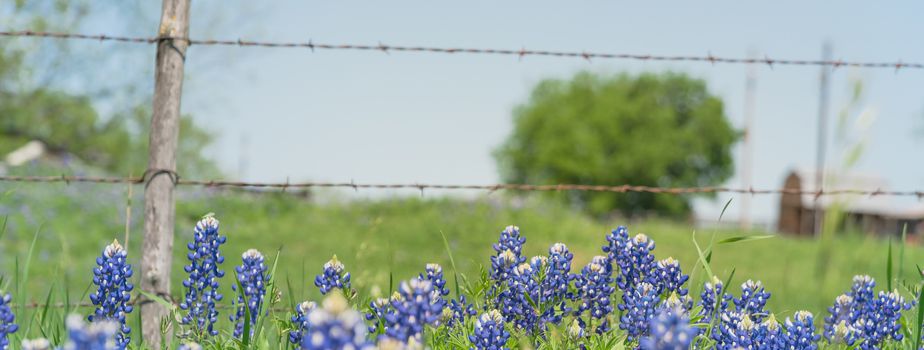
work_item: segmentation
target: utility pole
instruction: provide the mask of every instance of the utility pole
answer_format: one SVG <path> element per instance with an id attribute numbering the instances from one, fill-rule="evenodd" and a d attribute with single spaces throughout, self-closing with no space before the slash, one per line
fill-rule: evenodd
<path id="1" fill-rule="evenodd" d="M 827 141 L 827 128 L 829 93 L 829 78 L 830 70 L 826 65 L 821 65 L 819 102 L 818 115 L 817 146 L 816 148 L 815 191 L 824 191 L 825 166 L 825 156 Z M 820 235 L 823 229 L 824 211 L 821 207 L 819 200 L 821 196 L 815 196 L 814 203 L 814 232 L 816 236 Z M 830 41 L 826 41 L 823 45 L 822 56 L 822 61 L 830 61 L 832 56 L 832 47 Z"/>
<path id="2" fill-rule="evenodd" d="M 742 167 L 740 172 L 742 187 L 747 189 L 752 187 L 752 169 L 753 147 L 753 122 L 755 111 L 755 97 L 757 78 L 757 68 L 755 64 L 749 64 L 747 68 L 745 97 L 744 108 L 744 126 L 742 156 Z M 752 196 L 748 194 L 743 194 L 741 203 L 740 226 L 741 230 L 746 231 L 750 231 L 752 225 L 750 215 L 751 200 Z M 757 56 L 753 50 L 749 53 L 749 57 L 754 58 Z"/>
<path id="3" fill-rule="evenodd" d="M 162 13 L 158 35 L 160 39 L 157 45 L 154 94 L 149 144 L 148 169 L 145 174 L 144 213 L 144 232 L 141 265 L 141 290 L 170 301 L 170 283 L 175 213 L 174 190 L 178 177 L 175 171 L 179 129 L 181 100 L 185 57 L 188 45 L 188 25 L 190 0 L 163 0 Z M 148 348 L 159 349 L 165 340 L 161 338 L 161 320 L 170 316 L 168 308 L 151 300 L 144 299 L 141 304 L 142 336 Z"/>

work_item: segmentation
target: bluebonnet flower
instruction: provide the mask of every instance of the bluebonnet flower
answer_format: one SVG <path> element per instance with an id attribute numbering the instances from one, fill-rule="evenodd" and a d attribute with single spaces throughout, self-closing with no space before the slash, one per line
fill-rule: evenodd
<path id="1" fill-rule="evenodd" d="M 755 323 L 749 315 L 737 312 L 726 312 L 721 315 L 720 321 L 713 330 L 712 339 L 716 341 L 715 350 L 753 349 L 762 350 L 788 349 L 786 335 L 780 325 L 771 313 L 763 323 Z"/>
<path id="2" fill-rule="evenodd" d="M 406 343 L 410 338 L 418 338 L 426 325 L 434 325 L 439 321 L 445 302 L 439 296 L 439 292 L 434 290 L 431 282 L 417 279 L 413 279 L 402 283 L 399 289 L 400 298 L 396 298 L 391 301 L 392 310 L 385 317 L 385 334 L 389 337 Z"/>
<path id="3" fill-rule="evenodd" d="M 178 346 L 177 350 L 203 350 L 202 346 L 197 343 L 193 342 L 185 342 L 187 343 L 183 343 Z"/>
<path id="4" fill-rule="evenodd" d="M 649 327 L 649 335 L 641 340 L 639 344 L 641 350 L 689 350 L 693 339 L 697 335 L 697 330 L 689 325 L 690 320 L 684 315 L 683 310 L 663 308 L 655 317 L 650 320 Z"/>
<path id="5" fill-rule="evenodd" d="M 5 350 L 9 348 L 9 336 L 18 330 L 18 325 L 14 323 L 15 321 L 15 316 L 9 305 L 12 299 L 12 294 L 0 292 L 0 350 Z"/>
<path id="6" fill-rule="evenodd" d="M 702 323 L 711 323 L 713 318 L 727 310 L 728 304 L 728 300 L 725 295 L 723 282 L 713 275 L 711 282 L 705 282 L 703 290 L 701 293 L 701 301 L 699 305 L 702 307 L 701 311 Z"/>
<path id="7" fill-rule="evenodd" d="M 911 304 L 904 301 L 897 291 L 888 292 L 880 291 L 878 297 L 872 301 L 866 313 L 861 316 L 853 326 L 857 333 L 848 338 L 850 344 L 851 340 L 860 341 L 858 345 L 860 349 L 878 349 L 884 340 L 890 338 L 896 341 L 901 341 L 903 337 L 900 320 L 902 310 L 907 310 L 911 308 Z"/>
<path id="8" fill-rule="evenodd" d="M 867 275 L 858 275 L 853 277 L 853 283 L 851 290 L 848 294 L 857 305 L 870 305 L 876 296 L 874 290 L 876 283 L 872 277 Z"/>
<path id="9" fill-rule="evenodd" d="M 506 227 L 500 234 L 498 242 L 492 246 L 497 253 L 499 253 L 510 249 L 515 255 L 520 256 L 522 252 L 522 247 L 526 241 L 525 237 L 521 237 L 519 227 L 510 225 Z"/>
<path id="10" fill-rule="evenodd" d="M 477 313 L 473 304 L 468 303 L 464 295 L 460 295 L 458 299 L 450 300 L 450 303 L 447 309 L 452 311 L 452 316 L 446 323 L 447 326 L 451 328 L 464 323 L 466 318 L 477 315 Z"/>
<path id="11" fill-rule="evenodd" d="M 491 310 L 481 315 L 476 322 L 473 334 L 469 335 L 469 339 L 473 345 L 472 349 L 481 350 L 497 350 L 508 349 L 505 345 L 511 335 L 504 329 L 504 317 L 498 310 Z"/>
<path id="12" fill-rule="evenodd" d="M 370 350 L 375 347 L 367 338 L 367 330 L 360 313 L 350 308 L 345 298 L 339 293 L 333 293 L 322 302 L 322 307 L 312 310 L 308 315 L 307 333 L 302 337 L 301 350 L 338 350 L 345 349 Z"/>
<path id="13" fill-rule="evenodd" d="M 619 274 L 616 279 L 616 283 L 619 288 L 625 292 L 634 290 L 638 284 L 644 282 L 653 269 L 655 264 L 652 252 L 655 248 L 655 242 L 643 234 L 638 234 L 627 242 L 625 254 L 622 258 L 616 261 L 619 267 Z"/>
<path id="14" fill-rule="evenodd" d="M 533 332 L 539 329 L 541 323 L 538 312 L 533 305 L 539 298 L 539 290 L 540 286 L 533 265 L 528 263 L 522 263 L 514 269 L 512 275 L 508 280 L 508 288 L 503 291 L 499 296 L 501 308 L 500 312 L 504 315 L 506 320 L 513 323 L 517 327 L 525 330 L 529 332 Z"/>
<path id="15" fill-rule="evenodd" d="M 427 274 L 420 274 L 418 279 L 425 279 L 430 281 L 433 285 L 435 290 L 436 290 L 443 296 L 447 296 L 450 292 L 446 285 L 446 280 L 444 279 L 443 268 L 438 264 L 434 263 L 430 263 L 426 265 L 425 272 Z"/>
<path id="16" fill-rule="evenodd" d="M 66 320 L 66 325 L 68 336 L 68 340 L 63 349 L 66 350 L 112 350 L 125 348 L 118 343 L 119 324 L 112 320 L 106 319 L 95 321 L 89 325 L 85 324 L 80 316 L 74 315 L 69 315 Z"/>
<path id="17" fill-rule="evenodd" d="M 391 299 L 387 298 L 378 298 L 370 302 L 369 306 L 370 306 L 369 312 L 365 316 L 366 320 L 373 322 L 369 327 L 369 332 L 374 333 L 380 327 L 385 328 L 385 316 L 393 311 L 392 303 L 395 302 L 400 301 L 402 297 L 397 291 L 392 294 Z"/>
<path id="18" fill-rule="evenodd" d="M 331 260 L 324 264 L 322 273 L 315 277 L 315 284 L 320 290 L 323 296 L 325 295 L 335 288 L 342 290 L 346 293 L 350 288 L 350 283 L 351 277 L 350 273 L 343 273 L 346 267 L 338 260 L 336 255 L 334 255 Z"/>
<path id="19" fill-rule="evenodd" d="M 183 268 L 189 275 L 182 285 L 187 289 L 185 299 L 179 305 L 180 309 L 187 310 L 187 314 L 182 317 L 181 324 L 193 326 L 197 334 L 201 336 L 203 331 L 212 336 L 218 335 L 218 330 L 214 329 L 214 325 L 217 321 L 218 313 L 215 307 L 215 303 L 222 300 L 224 296 L 218 291 L 219 286 L 218 279 L 224 277 L 224 271 L 220 270 L 219 266 L 226 259 L 220 254 L 219 246 L 227 241 L 225 237 L 219 235 L 219 221 L 208 214 L 196 224 L 194 231 L 194 241 L 187 245 L 189 252 L 186 256 L 191 263 Z"/>
<path id="20" fill-rule="evenodd" d="M 656 312 L 660 297 L 655 287 L 646 282 L 642 282 L 637 285 L 635 289 L 623 295 L 623 303 L 617 305 L 623 313 L 621 318 L 619 327 L 627 332 L 629 340 L 636 340 L 646 335 L 649 329 L 649 322 Z"/>
<path id="21" fill-rule="evenodd" d="M 301 340 L 304 333 L 308 331 L 308 316 L 317 306 L 316 302 L 309 301 L 305 301 L 295 306 L 295 313 L 291 318 L 293 330 L 289 332 L 289 339 L 290 343 L 297 345 L 301 344 Z"/>
<path id="22" fill-rule="evenodd" d="M 264 256 L 258 251 L 254 249 L 249 249 L 242 254 L 242 265 L 235 267 L 237 273 L 238 283 L 242 288 L 238 288 L 238 284 L 232 285 L 232 290 L 237 291 L 238 295 L 236 302 L 232 302 L 232 307 L 236 304 L 236 312 L 230 316 L 230 321 L 235 323 L 234 338 L 240 338 L 243 334 L 244 324 L 248 311 L 249 313 L 249 325 L 255 325 L 256 324 L 261 312 L 266 291 L 266 282 L 270 277 L 266 274 L 267 268 L 264 262 Z M 250 330 L 252 334 L 255 327 L 251 326 Z M 244 311 L 246 306 L 247 312 Z"/>
<path id="23" fill-rule="evenodd" d="M 411 338 L 406 342 L 387 337 L 383 337 L 378 340 L 376 346 L 376 350 L 424 350 L 423 345 L 414 338 Z"/>
<path id="24" fill-rule="evenodd" d="M 542 282 L 543 298 L 547 300 L 559 301 L 560 300 L 569 299 L 568 290 L 571 280 L 575 277 L 570 273 L 573 258 L 573 254 L 568 249 L 566 245 L 562 243 L 554 243 L 549 250 L 549 255 L 547 259 L 547 271 Z"/>
<path id="25" fill-rule="evenodd" d="M 815 334 L 814 317 L 810 312 L 804 311 L 797 311 L 794 315 L 794 320 L 787 318 L 786 322 L 785 345 L 786 349 L 795 350 L 815 350 L 818 348 L 817 343 L 821 336 Z"/>
<path id="26" fill-rule="evenodd" d="M 856 305 L 853 298 L 847 294 L 843 294 L 835 298 L 835 304 L 828 308 L 830 315 L 825 318 L 824 333 L 825 338 L 830 342 L 846 341 L 848 334 L 845 333 L 857 320 L 863 312 Z M 841 333 L 838 338 L 838 329 Z"/>
<path id="27" fill-rule="evenodd" d="M 625 226 L 619 226 L 609 234 L 606 237 L 607 243 L 608 244 L 602 247 L 603 252 L 607 254 L 609 262 L 608 266 L 611 270 L 614 263 L 618 266 L 618 262 L 621 261 L 626 260 L 628 256 L 628 249 L 627 251 L 629 240 L 628 231 Z"/>
<path id="28" fill-rule="evenodd" d="M 741 296 L 733 300 L 736 307 L 736 311 L 750 316 L 752 320 L 759 323 L 769 314 L 764 309 L 765 305 L 771 294 L 765 291 L 760 281 L 748 280 L 741 285 Z"/>
<path id="29" fill-rule="evenodd" d="M 24 339 L 21 343 L 22 350 L 51 350 L 52 348 L 51 344 L 49 340 L 45 338 L 38 338 L 36 339 Z"/>
<path id="30" fill-rule="evenodd" d="M 497 289 L 502 288 L 507 285 L 507 279 L 514 268 L 525 261 L 525 257 L 522 256 L 522 246 L 526 240 L 520 236 L 519 228 L 515 226 L 508 226 L 500 234 L 498 242 L 492 246 L 496 254 L 491 257 L 492 266 L 491 271 L 491 277 L 494 282 L 491 293 L 493 296 L 497 291 Z"/>
<path id="31" fill-rule="evenodd" d="M 116 343 L 119 349 L 125 349 L 130 341 L 130 333 L 131 329 L 126 323 L 126 315 L 132 311 L 133 307 L 128 304 L 133 286 L 128 280 L 133 274 L 131 265 L 126 262 L 127 252 L 115 239 L 112 244 L 105 246 L 101 256 L 96 258 L 97 266 L 94 270 L 93 284 L 98 287 L 97 291 L 90 295 L 90 299 L 96 307 L 93 314 L 88 317 L 90 322 L 96 322 L 111 321 L 119 324 L 119 332 L 116 336 Z"/>
<path id="32" fill-rule="evenodd" d="M 609 330 L 609 323 L 607 317 L 613 310 L 610 298 L 614 291 L 611 274 L 605 266 L 608 258 L 601 256 L 595 256 L 582 270 L 580 275 L 575 279 L 575 286 L 578 291 L 578 298 L 580 301 L 578 308 L 575 312 L 575 316 L 579 316 L 586 311 L 592 319 L 601 321 L 595 330 L 598 334 Z"/>
<path id="33" fill-rule="evenodd" d="M 662 295 L 669 295 L 672 293 L 676 293 L 682 297 L 688 295 L 688 289 L 683 287 L 690 277 L 682 273 L 679 261 L 668 256 L 668 258 L 657 262 L 656 266 L 648 277 L 648 282 L 657 288 Z"/>

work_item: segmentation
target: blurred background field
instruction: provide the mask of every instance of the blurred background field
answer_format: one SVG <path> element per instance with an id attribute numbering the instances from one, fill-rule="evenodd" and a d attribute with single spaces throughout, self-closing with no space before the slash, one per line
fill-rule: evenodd
<path id="1" fill-rule="evenodd" d="M 389 284 L 415 277 L 429 261 L 439 263 L 448 271 L 453 270 L 441 235 L 446 236 L 459 273 L 476 279 L 481 268 L 489 268 L 492 245 L 505 225 L 518 225 L 527 239 L 525 255 L 546 254 L 551 243 L 565 242 L 575 255 L 573 268 L 575 272 L 601 251 L 605 235 L 618 225 L 627 224 L 631 234 L 644 233 L 656 239 L 656 258 L 676 257 L 687 273 L 693 272 L 690 285 L 692 293 L 698 293 L 706 276 L 697 265 L 697 253 L 692 242 L 694 230 L 690 223 L 652 219 L 628 223 L 616 219 L 608 220 L 594 219 L 553 202 L 535 198 L 512 198 L 497 194 L 464 199 L 419 197 L 341 202 L 335 200 L 309 201 L 295 194 L 247 194 L 199 190 L 182 192 L 178 203 L 173 290 L 175 298 L 181 297 L 186 242 L 191 241 L 193 224 L 203 215 L 212 211 L 221 222 L 221 233 L 230 237 L 223 250 L 227 259 L 222 268 L 230 274 L 244 250 L 254 247 L 270 257 L 281 251 L 277 277 L 284 280 L 284 300 L 317 300 L 319 295 L 312 281 L 333 253 L 345 263 L 362 298 L 388 294 Z M 62 301 L 65 282 L 72 302 L 82 297 L 101 249 L 113 239 L 125 240 L 125 196 L 125 188 L 74 184 L 38 188 L 22 187 L 8 189 L 1 202 L 7 222 L 0 264 L 3 271 L 14 271 L 18 265 L 20 279 L 34 235 L 38 235 L 28 274 L 26 303 L 43 303 L 49 289 L 55 287 L 54 298 Z M 846 291 L 854 274 L 871 274 L 885 288 L 889 241 L 858 235 L 841 235 L 830 243 L 830 260 L 820 260 L 821 241 L 774 235 L 770 238 L 717 245 L 711 265 L 715 273 L 724 281 L 735 270 L 732 285 L 736 286 L 748 279 L 761 280 L 772 294 L 769 304 L 773 311 L 788 314 L 800 308 L 822 313 L 834 297 Z M 901 250 L 897 244 L 893 252 L 893 275 L 915 280 L 915 265 L 924 259 L 924 249 L 910 245 Z M 128 256 L 138 269 L 141 238 L 140 208 L 134 198 Z M 742 233 L 725 229 L 703 229 L 695 234 L 701 247 Z M 52 191 L 60 196 L 33 196 L 38 191 Z M 8 286 L 20 281 L 7 278 Z"/>

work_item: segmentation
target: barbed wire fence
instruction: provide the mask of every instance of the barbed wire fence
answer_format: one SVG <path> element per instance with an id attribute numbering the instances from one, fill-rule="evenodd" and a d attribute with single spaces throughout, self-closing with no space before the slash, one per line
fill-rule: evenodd
<path id="1" fill-rule="evenodd" d="M 279 49 L 303 49 L 313 52 L 324 50 L 391 53 L 395 52 L 454 55 L 458 54 L 512 56 L 521 60 L 526 57 L 544 57 L 575 58 L 590 61 L 598 59 L 677 62 L 697 62 L 713 64 L 736 64 L 778 66 L 806 66 L 847 67 L 902 70 L 907 69 L 924 69 L 924 62 L 885 61 L 820 60 L 777 58 L 742 58 L 708 55 L 664 55 L 578 51 L 566 51 L 461 47 L 388 45 L 380 43 L 374 45 L 346 43 L 297 42 L 261 41 L 238 39 L 227 40 L 190 38 L 185 36 L 161 35 L 151 37 L 33 31 L 0 31 L 0 37 L 90 41 L 153 45 L 168 42 L 181 42 L 188 46 L 214 46 Z M 723 187 L 666 187 L 631 185 L 543 184 L 462 184 L 394 183 L 320 182 L 250 182 L 241 181 L 184 179 L 171 169 L 148 169 L 143 176 L 104 177 L 64 175 L 50 176 L 0 176 L 0 182 L 37 183 L 85 183 L 143 185 L 148 186 L 153 178 L 165 174 L 172 186 L 196 186 L 205 188 L 258 189 L 272 189 L 284 192 L 290 189 L 328 188 L 363 189 L 408 189 L 423 192 L 427 190 L 460 190 L 542 192 L 580 191 L 587 192 L 626 193 L 631 192 L 676 195 L 715 193 L 728 193 L 750 195 L 788 194 L 820 197 L 836 195 L 877 196 L 909 196 L 924 199 L 924 190 L 872 190 L 862 189 L 804 190 L 793 188 L 764 189 Z M 18 306 L 34 309 L 49 307 L 54 308 L 93 307 L 91 303 L 53 304 L 25 303 Z M 134 302 L 141 305 L 151 302 L 142 300 Z M 165 275 L 169 281 L 169 268 Z M 178 0 L 164 0 L 172 3 Z"/>

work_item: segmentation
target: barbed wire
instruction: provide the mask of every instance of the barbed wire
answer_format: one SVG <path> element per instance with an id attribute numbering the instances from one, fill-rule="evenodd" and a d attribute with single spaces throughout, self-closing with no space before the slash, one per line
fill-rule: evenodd
<path id="1" fill-rule="evenodd" d="M 880 62 L 832 60 L 778 59 L 767 57 L 761 58 L 742 58 L 714 56 L 710 53 L 704 56 L 698 55 L 665 55 L 563 51 L 519 49 L 501 49 L 485 48 L 388 45 L 381 43 L 373 45 L 343 43 L 339 44 L 317 43 L 310 40 L 305 42 L 254 41 L 241 39 L 233 40 L 202 39 L 168 36 L 145 37 L 119 36 L 102 34 L 96 35 L 75 33 L 27 31 L 0 31 L 0 37 L 29 37 L 105 41 L 142 44 L 153 44 L 164 40 L 185 41 L 190 45 L 278 48 L 300 48 L 312 50 L 340 50 L 394 52 L 494 55 L 516 56 L 522 59 L 526 56 L 540 56 L 578 58 L 586 60 L 599 59 L 616 59 L 650 61 L 683 61 L 737 64 L 765 64 L 771 67 L 775 65 L 816 66 L 878 68 L 892 68 L 898 70 L 905 68 L 924 69 L 924 63 L 916 62 Z"/>
<path id="2" fill-rule="evenodd" d="M 16 308 L 24 307 L 27 309 L 42 309 L 46 308 L 53 309 L 80 308 L 94 308 L 98 306 L 88 302 L 66 303 L 62 302 L 52 303 L 44 304 L 46 303 L 30 302 L 32 303 L 16 304 L 11 304 L 10 307 L 15 309 Z M 216 304 L 216 308 L 223 310 L 235 309 L 239 306 L 228 304 Z M 287 307 L 276 306 L 268 309 L 277 312 L 281 312 L 292 311 L 293 309 Z M 136 305 L 141 303 L 140 299 L 132 299 L 127 305 Z M 180 304 L 175 302 L 171 304 L 178 308 L 179 308 Z"/>
<path id="3" fill-rule="evenodd" d="M 430 190 L 480 190 L 493 192 L 501 190 L 552 192 L 570 191 L 628 193 L 633 192 L 678 195 L 712 193 L 729 193 L 759 195 L 766 194 L 782 194 L 813 195 L 817 197 L 835 195 L 898 196 L 913 196 L 924 199 L 924 190 L 895 191 L 878 189 L 874 190 L 860 189 L 805 190 L 793 188 L 767 189 L 720 187 L 668 187 L 629 185 L 600 185 L 566 184 L 537 185 L 529 184 L 499 184 L 477 185 L 455 184 L 397 183 L 317 182 L 251 182 L 216 180 L 196 180 L 184 179 L 174 174 L 171 178 L 177 186 L 196 186 L 208 188 L 225 188 L 278 189 L 284 191 L 291 189 L 330 188 L 350 188 L 354 190 L 367 189 L 409 189 L 421 191 Z M 59 183 L 143 184 L 152 177 L 96 177 L 62 175 L 58 176 L 0 176 L 0 181 L 8 182 Z"/>

